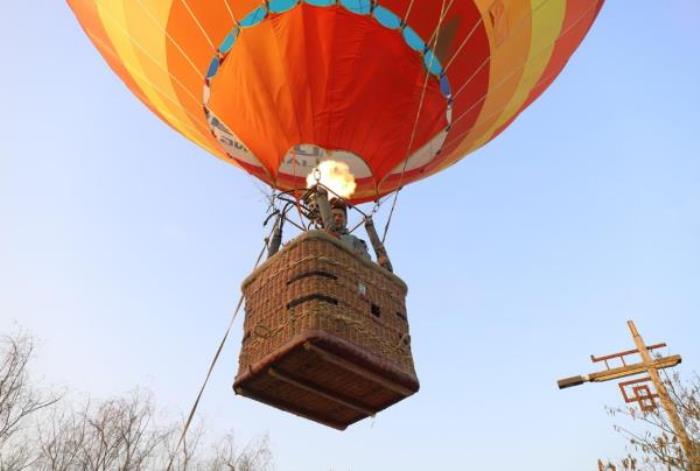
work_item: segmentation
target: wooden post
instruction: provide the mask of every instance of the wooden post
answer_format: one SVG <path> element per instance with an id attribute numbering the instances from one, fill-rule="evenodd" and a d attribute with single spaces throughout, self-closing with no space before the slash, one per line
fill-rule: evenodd
<path id="1" fill-rule="evenodd" d="M 654 385 L 659 396 L 660 401 L 673 427 L 675 434 L 679 439 L 689 464 L 688 471 L 700 471 L 700 462 L 695 452 L 693 444 L 689 438 L 674 402 L 672 401 L 664 384 L 661 380 L 658 371 L 650 354 L 633 321 L 629 320 L 627 323 L 635 343 L 643 361 L 647 368 L 648 373 Z"/>

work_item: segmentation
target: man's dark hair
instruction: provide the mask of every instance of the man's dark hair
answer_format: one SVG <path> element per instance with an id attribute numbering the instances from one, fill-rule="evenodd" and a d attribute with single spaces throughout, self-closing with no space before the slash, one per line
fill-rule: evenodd
<path id="1" fill-rule="evenodd" d="M 342 209 L 345 214 L 347 217 L 347 205 L 343 200 L 338 198 L 333 198 L 330 202 L 331 209 Z"/>

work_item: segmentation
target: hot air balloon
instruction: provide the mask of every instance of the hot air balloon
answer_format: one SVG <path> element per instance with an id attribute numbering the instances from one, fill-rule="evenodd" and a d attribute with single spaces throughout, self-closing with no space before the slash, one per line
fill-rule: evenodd
<path id="1" fill-rule="evenodd" d="M 559 74 L 594 22 L 604 0 L 67 0 L 91 41 L 132 92 L 154 113 L 181 134 L 224 161 L 242 169 L 296 202 L 295 207 L 318 228 L 325 225 L 315 208 L 326 204 L 316 189 L 345 200 L 351 206 L 378 199 L 416 181 L 444 170 L 501 133 Z M 388 269 L 356 256 L 336 235 L 306 227 L 302 235 L 271 256 L 242 284 L 247 304 L 240 367 L 234 387 L 237 392 L 319 422 L 341 429 L 394 403 L 419 390 L 411 354 L 405 303 L 406 284 Z M 319 167 L 326 162 L 344 167 L 350 192 L 341 195 Z M 286 209 L 281 209 L 278 220 L 283 222 Z"/>

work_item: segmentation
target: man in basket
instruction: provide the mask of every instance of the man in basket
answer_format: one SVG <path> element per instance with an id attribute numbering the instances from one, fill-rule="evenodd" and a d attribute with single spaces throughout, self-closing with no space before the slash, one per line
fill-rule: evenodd
<path id="1" fill-rule="evenodd" d="M 341 243 L 349 249 L 356 255 L 365 260 L 371 261 L 371 259 L 366 242 L 350 233 L 347 228 L 347 205 L 341 198 L 335 198 L 330 201 L 331 213 L 331 222 L 326 230 L 340 239 Z M 365 217 L 365 227 L 377 257 L 377 263 L 382 267 L 393 273 L 393 268 L 390 262 L 385 248 L 378 236 L 371 216 Z"/>

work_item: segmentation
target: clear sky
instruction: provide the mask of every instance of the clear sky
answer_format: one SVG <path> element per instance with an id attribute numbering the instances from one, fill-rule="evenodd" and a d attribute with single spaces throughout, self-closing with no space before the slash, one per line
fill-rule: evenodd
<path id="1" fill-rule="evenodd" d="M 416 396 L 342 433 L 233 395 L 230 388 L 237 364 L 242 319 L 238 320 L 200 408 L 214 429 L 234 428 L 241 442 L 269 431 L 278 470 L 492 469 L 496 470 L 581 471 L 593 469 L 596 458 L 622 456 L 625 446 L 602 407 L 622 403 L 616 384 L 557 391 L 556 378 L 592 371 L 589 356 L 633 347 L 624 322 L 633 317 L 649 343 L 665 341 L 684 358 L 681 372 L 700 371 L 700 4 L 697 0 L 609 0 L 584 43 L 551 88 L 497 139 L 448 171 L 403 191 L 388 241 L 395 268 L 410 287 L 408 306 L 416 365 L 422 388 Z M 0 333 L 22 325 L 41 339 L 34 371 L 48 383 L 103 398 L 141 386 L 153 390 L 159 402 L 174 413 L 188 409 L 237 299 L 240 281 L 246 276 L 262 244 L 265 200 L 252 178 L 210 156 L 161 123 L 131 95 L 91 45 L 63 1 L 4 1 L 0 22 L 0 125 Z"/>

